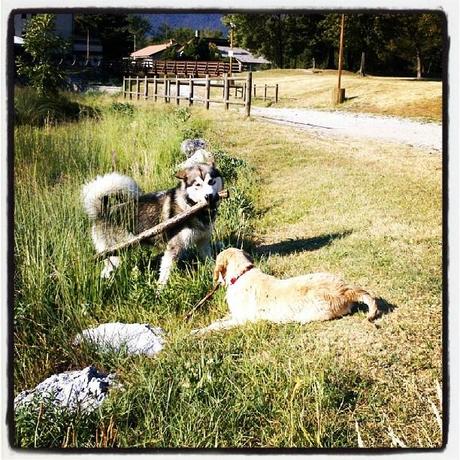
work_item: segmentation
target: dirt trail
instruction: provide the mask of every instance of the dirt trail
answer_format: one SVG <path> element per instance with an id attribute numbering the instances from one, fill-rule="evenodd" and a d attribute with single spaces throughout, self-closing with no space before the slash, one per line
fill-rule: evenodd
<path id="1" fill-rule="evenodd" d="M 308 130 L 322 136 L 340 136 L 364 138 L 407 144 L 440 152 L 442 151 L 442 124 L 429 122 L 425 123 L 394 117 L 372 116 L 372 115 L 335 111 L 325 111 L 302 109 L 252 107 L 251 112 L 252 116 L 264 119 L 270 122 L 293 126 L 299 129 Z"/>

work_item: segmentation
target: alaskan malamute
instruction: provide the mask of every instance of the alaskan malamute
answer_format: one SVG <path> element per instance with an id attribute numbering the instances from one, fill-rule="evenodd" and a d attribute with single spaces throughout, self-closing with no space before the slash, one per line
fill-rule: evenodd
<path id="1" fill-rule="evenodd" d="M 92 231 L 92 239 L 97 252 L 101 252 L 188 209 L 203 199 L 208 200 L 210 206 L 199 212 L 184 223 L 180 224 L 156 239 L 144 240 L 145 244 L 157 244 L 163 240 L 167 245 L 161 261 L 159 283 L 163 285 L 167 282 L 172 266 L 184 250 L 195 247 L 202 258 L 211 256 L 210 240 L 219 200 L 218 192 L 223 189 L 223 179 L 219 171 L 212 164 L 195 164 L 176 173 L 176 177 L 181 180 L 178 186 L 169 190 L 144 194 L 132 178 L 116 173 L 99 176 L 93 181 L 85 185 L 82 192 L 85 211 L 93 222 Z M 120 263 L 120 256 L 111 256 L 105 259 L 101 276 L 107 278 Z M 125 202 L 124 206 L 118 205 Z"/>

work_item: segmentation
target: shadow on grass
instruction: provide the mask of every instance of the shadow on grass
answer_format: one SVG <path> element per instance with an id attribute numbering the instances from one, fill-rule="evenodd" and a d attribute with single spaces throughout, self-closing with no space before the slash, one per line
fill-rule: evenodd
<path id="1" fill-rule="evenodd" d="M 442 78 L 436 77 L 423 77 L 419 79 L 415 77 L 407 77 L 405 78 L 400 78 L 399 80 L 409 81 L 410 82 L 414 81 L 421 82 L 442 82 Z"/>
<path id="2" fill-rule="evenodd" d="M 347 231 L 321 235 L 315 237 L 303 239 L 292 239 L 276 243 L 255 247 L 254 249 L 257 254 L 265 254 L 270 255 L 274 254 L 281 255 L 286 255 L 295 252 L 312 251 L 317 250 L 332 243 L 335 240 L 349 236 L 353 232 L 350 230 Z"/>
<path id="3" fill-rule="evenodd" d="M 253 240 L 231 235 L 226 240 L 222 247 L 218 244 L 212 251 L 214 259 L 221 250 L 228 247 L 237 247 L 245 250 L 257 258 L 263 255 L 287 255 L 293 253 L 318 250 L 330 244 L 334 241 L 349 236 L 353 230 L 345 230 L 347 231 L 326 234 L 310 238 L 300 239 L 291 239 L 276 243 L 264 245 L 259 245 Z M 136 249 L 136 257 L 132 259 L 140 271 L 152 270 L 159 271 L 163 251 L 158 248 L 154 249 L 145 246 Z M 187 267 L 192 269 L 196 268 L 199 259 L 197 255 L 192 249 L 184 252 L 177 262 L 177 267 L 182 270 Z M 121 254 L 122 258 L 126 258 L 128 254 Z"/>

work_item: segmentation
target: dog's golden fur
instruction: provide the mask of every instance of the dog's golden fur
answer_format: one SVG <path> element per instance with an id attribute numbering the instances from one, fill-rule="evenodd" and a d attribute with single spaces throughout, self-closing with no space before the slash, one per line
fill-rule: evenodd
<path id="1" fill-rule="evenodd" d="M 230 312 L 227 317 L 214 323 L 199 332 L 205 332 L 211 330 L 227 328 L 249 321 L 266 320 L 278 323 L 295 322 L 306 323 L 312 321 L 318 321 L 334 319 L 350 313 L 352 305 L 359 302 L 367 304 L 369 310 L 368 315 L 369 320 L 375 319 L 379 313 L 375 299 L 364 289 L 347 283 L 336 275 L 329 273 L 315 273 L 282 280 L 263 273 L 260 269 L 253 267 L 251 258 L 243 251 L 233 247 L 223 251 L 217 256 L 214 274 L 214 281 L 219 281 L 226 286 L 227 290 L 226 296 Z"/>

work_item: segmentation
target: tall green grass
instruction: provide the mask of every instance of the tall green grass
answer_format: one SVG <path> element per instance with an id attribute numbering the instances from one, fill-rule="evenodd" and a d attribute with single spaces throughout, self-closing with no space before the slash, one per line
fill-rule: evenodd
<path id="1" fill-rule="evenodd" d="M 185 326 L 182 317 L 211 288 L 212 262 L 185 262 L 174 271 L 167 288 L 159 296 L 157 283 L 159 251 L 133 249 L 127 252 L 122 267 L 110 281 L 100 279 L 100 264 L 93 260 L 94 252 L 90 236 L 90 224 L 82 209 L 80 192 L 83 184 L 97 175 L 115 170 L 131 176 L 147 191 L 163 189 L 175 185 L 174 169 L 182 159 L 179 147 L 182 140 L 190 136 L 206 136 L 208 122 L 190 116 L 188 109 L 164 107 L 138 107 L 101 98 L 98 119 L 85 118 L 76 123 L 54 124 L 38 127 L 25 124 L 15 128 L 15 230 L 14 379 L 15 393 L 34 386 L 52 373 L 79 368 L 94 363 L 104 370 L 122 372 L 131 367 L 130 359 L 109 352 L 102 353 L 88 347 L 75 348 L 72 344 L 74 336 L 84 328 L 108 321 L 146 322 L 163 327 L 173 336 Z M 226 245 L 236 244 L 250 237 L 250 224 L 241 225 L 242 220 L 248 222 L 251 181 L 248 168 L 242 161 L 235 163 L 230 155 L 220 151 L 220 162 L 228 178 L 225 185 L 230 189 L 232 198 L 221 205 L 222 216 L 217 223 L 217 238 Z M 46 416 L 21 411 L 16 418 L 17 445 L 22 446 L 60 446 L 70 426 L 77 432 L 82 425 L 80 414 L 78 423 L 70 422 L 68 414 L 50 431 L 47 423 L 56 424 L 56 417 L 49 416 L 54 410 L 45 407 Z M 85 435 L 79 433 L 68 442 L 75 446 L 96 445 L 95 430 Z M 29 432 L 30 418 L 35 416 L 34 434 Z M 137 365 L 144 369 L 145 363 L 141 360 Z"/>

